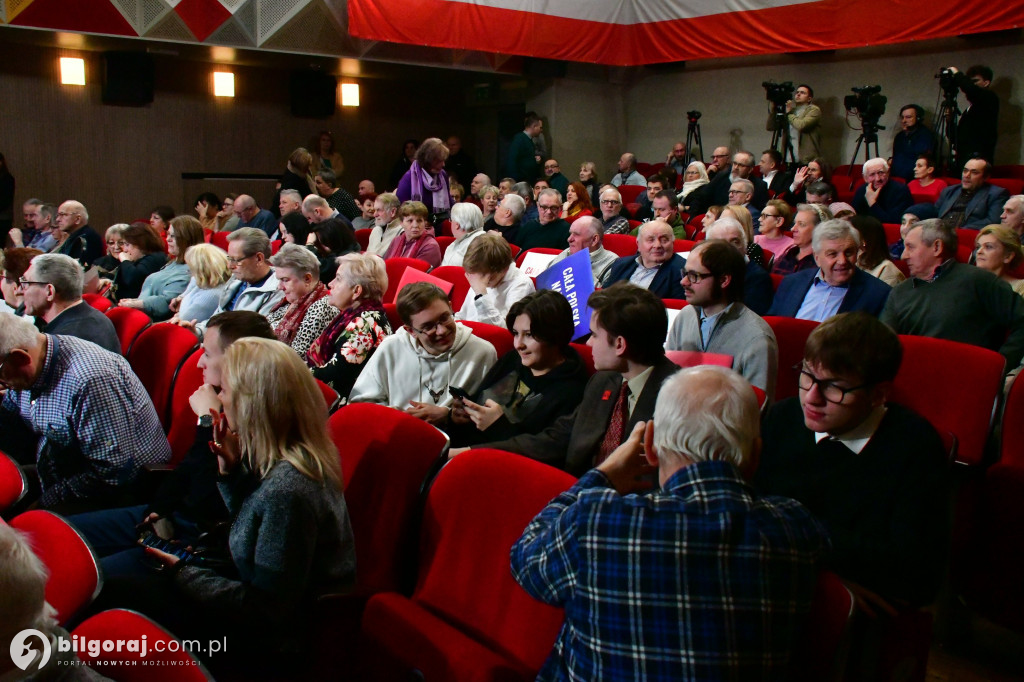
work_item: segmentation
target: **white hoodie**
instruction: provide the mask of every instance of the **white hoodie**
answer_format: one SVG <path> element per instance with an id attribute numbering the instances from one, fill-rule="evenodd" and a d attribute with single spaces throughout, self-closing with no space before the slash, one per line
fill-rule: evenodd
<path id="1" fill-rule="evenodd" d="M 496 351 L 490 343 L 474 335 L 468 327 L 457 324 L 454 344 L 450 350 L 438 355 L 430 355 L 403 326 L 383 341 L 368 361 L 355 383 L 349 397 L 349 402 L 370 402 L 404 410 L 414 401 L 447 407 L 452 401 L 448 386 L 456 386 L 471 394 L 475 393 L 485 375 L 497 360 Z"/>

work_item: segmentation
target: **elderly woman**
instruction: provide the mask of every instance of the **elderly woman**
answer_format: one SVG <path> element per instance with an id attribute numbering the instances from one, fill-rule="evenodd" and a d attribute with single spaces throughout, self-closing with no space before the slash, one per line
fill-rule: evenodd
<path id="1" fill-rule="evenodd" d="M 19 279 L 23 277 L 29 266 L 32 258 L 43 253 L 39 249 L 20 247 L 4 249 L 2 253 L 2 280 L 0 280 L 0 290 L 4 296 L 0 302 L 0 312 L 8 312 L 20 316 L 24 315 L 23 298 L 24 293 L 18 284 Z M 30 315 L 27 319 L 32 319 Z"/>
<path id="2" fill-rule="evenodd" d="M 514 339 L 514 348 L 504 355 L 488 373 L 472 399 L 455 401 L 451 417 L 454 425 L 448 432 L 455 447 L 506 439 L 522 434 L 538 434 L 559 418 L 572 412 L 579 404 L 589 377 L 582 360 L 570 344 L 574 330 L 572 308 L 562 294 L 549 290 L 541 290 L 523 297 L 509 308 L 505 322 Z"/>
<path id="3" fill-rule="evenodd" d="M 469 203 L 459 203 L 452 207 L 451 214 L 451 227 L 455 240 L 446 250 L 441 265 L 462 266 L 466 252 L 473 241 L 484 233 L 482 229 L 483 225 L 483 216 L 479 207 Z"/>
<path id="4" fill-rule="evenodd" d="M 429 210 L 423 203 L 416 201 L 407 201 L 400 206 L 398 213 L 402 228 L 402 232 L 395 237 L 384 256 L 385 260 L 396 257 L 418 258 L 427 262 L 433 267 L 440 265 L 441 261 L 440 248 L 435 238 L 429 234 L 427 230 L 428 226 Z"/>
<path id="5" fill-rule="evenodd" d="M 582 184 L 578 182 L 573 182 L 569 184 L 566 193 L 566 199 L 563 203 L 563 209 L 561 217 L 571 224 L 577 219 L 584 216 L 592 216 L 594 213 L 594 207 L 591 201 L 588 193 Z"/>
<path id="6" fill-rule="evenodd" d="M 600 206 L 600 202 L 599 197 L 601 189 L 601 184 L 597 178 L 596 164 L 591 161 L 586 161 L 581 164 L 579 172 L 579 179 L 591 200 L 591 204 L 594 208 Z"/>
<path id="7" fill-rule="evenodd" d="M 339 258 L 336 278 L 331 282 L 328 300 L 340 312 L 309 347 L 306 360 L 316 378 L 329 385 L 342 396 L 348 395 L 366 362 L 386 336 L 392 331 L 381 301 L 389 283 L 382 258 L 372 254 L 349 254 Z"/>
<path id="8" fill-rule="evenodd" d="M 142 310 L 157 322 L 168 319 L 174 314 L 170 307 L 171 301 L 183 293 L 187 287 L 191 277 L 185 258 L 185 253 L 190 247 L 204 242 L 204 232 L 199 221 L 191 216 L 185 215 L 172 218 L 167 234 L 167 249 L 171 260 L 158 271 L 148 276 L 145 280 L 138 298 L 122 298 L 118 305 Z"/>
<path id="9" fill-rule="evenodd" d="M 449 193 L 451 200 L 451 205 L 453 206 L 457 203 L 462 202 L 465 194 L 465 188 L 457 182 L 450 182 Z"/>
<path id="10" fill-rule="evenodd" d="M 124 230 L 130 226 L 125 223 L 118 223 L 108 227 L 104 235 L 104 239 L 106 246 L 106 254 L 92 263 L 97 269 L 98 276 L 111 280 L 120 265 L 119 257 L 124 246 L 123 235 Z"/>
<path id="11" fill-rule="evenodd" d="M 222 406 L 224 413 L 215 419 L 210 456 L 217 459 L 218 487 L 232 520 L 221 561 L 214 563 L 194 555 L 183 558 L 150 547 L 145 550 L 171 570 L 108 581 L 100 598 L 103 607 L 120 606 L 139 610 L 184 637 L 205 639 L 231 633 L 236 659 L 214 656 L 214 663 L 247 663 L 261 669 L 285 666 L 311 642 L 307 615 L 317 597 L 350 589 L 354 582 L 356 561 L 352 531 L 343 494 L 339 454 L 326 428 L 326 405 L 308 369 L 291 349 L 275 340 L 249 337 L 233 341 L 222 357 L 220 394 L 204 385 L 192 399 L 205 401 L 213 411 Z"/>
<path id="12" fill-rule="evenodd" d="M 873 216 L 856 215 L 847 219 L 860 234 L 863 242 L 857 263 L 858 267 L 893 287 L 907 279 L 890 258 L 885 231 L 881 222 Z"/>
<path id="13" fill-rule="evenodd" d="M 535 290 L 532 280 L 515 266 L 509 245 L 504 238 L 494 232 L 487 232 L 474 240 L 467 251 L 463 264 L 473 295 L 467 296 L 463 305 L 456 315 L 457 320 L 475 321 L 500 326 L 512 305 Z"/>
<path id="14" fill-rule="evenodd" d="M 724 207 L 719 205 L 713 205 L 708 207 L 702 219 L 702 231 L 705 231 L 722 215 Z"/>
<path id="15" fill-rule="evenodd" d="M 771 199 L 760 213 L 759 221 L 760 233 L 754 236 L 754 241 L 763 248 L 780 255 L 790 248 L 794 243 L 791 237 L 784 234 L 792 215 L 791 207 L 786 202 L 779 199 Z"/>
<path id="16" fill-rule="evenodd" d="M 283 243 L 305 245 L 307 243 L 310 232 L 310 225 L 307 219 L 303 216 L 301 211 L 293 211 L 280 218 L 279 225 L 279 235 Z"/>
<path id="17" fill-rule="evenodd" d="M 822 222 L 832 218 L 828 209 L 820 204 L 797 204 L 791 232 L 794 245 L 781 255 L 777 254 L 772 270 L 773 274 L 787 275 L 804 269 L 817 267 L 813 254 L 812 241 L 814 228 Z"/>
<path id="18" fill-rule="evenodd" d="M 164 244 L 153 228 L 143 223 L 134 223 L 123 231 L 124 244 L 122 252 L 119 256 L 121 263 L 114 277 L 112 290 L 107 294 L 115 301 L 138 298 L 146 278 L 158 271 L 167 263 L 167 256 L 164 250 Z"/>
<path id="19" fill-rule="evenodd" d="M 976 256 L 976 263 L 977 267 L 988 270 L 1008 283 L 1014 291 L 1020 295 L 1024 296 L 1024 280 L 1013 277 L 1011 273 L 1015 272 L 1024 257 L 1020 239 L 1012 229 L 1002 225 L 997 224 L 986 226 L 980 231 L 976 240 L 977 251 Z"/>
<path id="20" fill-rule="evenodd" d="M 430 223 L 436 227 L 447 218 L 451 203 L 447 175 L 443 168 L 450 152 L 439 138 L 429 138 L 422 143 L 416 151 L 414 160 L 398 184 L 396 193 L 401 202 L 413 201 L 420 202 L 426 206 Z"/>
<path id="21" fill-rule="evenodd" d="M 493 185 L 485 185 L 477 194 L 477 198 L 480 200 L 482 213 L 485 221 L 493 215 L 500 200 L 500 189 Z"/>
<path id="22" fill-rule="evenodd" d="M 700 161 L 693 161 L 688 165 L 684 171 L 682 188 L 678 196 L 679 201 L 681 205 L 686 205 L 686 198 L 695 190 L 700 187 L 709 183 L 709 177 L 704 163 Z"/>
<path id="23" fill-rule="evenodd" d="M 185 262 L 191 275 L 189 283 L 183 294 L 170 303 L 170 308 L 177 312 L 170 322 L 176 323 L 180 320 L 196 322 L 203 322 L 209 319 L 218 307 L 221 296 L 225 290 L 231 275 L 226 252 L 211 244 L 201 243 L 190 247 L 185 252 Z"/>
<path id="24" fill-rule="evenodd" d="M 289 345 L 304 359 L 311 343 L 318 337 L 339 312 L 326 297 L 328 289 L 320 280 L 320 262 L 309 250 L 297 245 L 285 244 L 278 253 L 270 258 L 270 262 L 275 268 L 275 275 L 279 283 L 279 289 L 284 292 L 284 298 L 272 308 L 267 317 L 278 339 Z"/>
<path id="25" fill-rule="evenodd" d="M 375 207 L 376 193 L 370 193 L 358 199 L 358 204 L 362 214 L 351 221 L 354 230 L 367 229 L 372 229 L 375 225 L 375 220 L 374 213 Z"/>

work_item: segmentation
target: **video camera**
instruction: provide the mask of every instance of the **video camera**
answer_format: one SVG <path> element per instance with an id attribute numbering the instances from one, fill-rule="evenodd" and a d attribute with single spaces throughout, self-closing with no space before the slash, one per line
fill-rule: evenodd
<path id="1" fill-rule="evenodd" d="M 694 124 L 701 118 L 702 114 L 699 110 L 692 110 L 685 113 L 690 124 Z"/>
<path id="2" fill-rule="evenodd" d="M 787 102 L 792 100 L 795 88 L 792 82 L 788 81 L 781 83 L 776 83 L 773 81 L 763 81 L 762 86 L 766 92 L 766 99 L 771 102 L 777 108 L 784 108 Z"/>
<path id="3" fill-rule="evenodd" d="M 942 68 L 935 76 L 940 82 L 940 87 L 945 97 L 949 101 L 955 101 L 957 97 L 958 91 L 955 75 L 951 68 Z"/>
<path id="4" fill-rule="evenodd" d="M 854 95 L 848 95 L 844 97 L 844 105 L 848 113 L 855 113 L 860 117 L 862 124 L 868 124 L 875 127 L 882 128 L 876 124 L 884 114 L 887 97 L 880 94 L 881 86 L 876 85 L 850 88 Z"/>

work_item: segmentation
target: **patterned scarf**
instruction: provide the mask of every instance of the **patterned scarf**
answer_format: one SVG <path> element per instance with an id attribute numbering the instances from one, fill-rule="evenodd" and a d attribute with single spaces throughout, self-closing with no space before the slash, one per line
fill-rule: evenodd
<path id="1" fill-rule="evenodd" d="M 290 304 L 286 299 L 282 299 L 271 311 L 276 311 L 288 305 L 287 311 L 275 330 L 275 334 L 280 341 L 290 345 L 294 339 L 310 306 L 328 293 L 328 289 L 322 282 L 318 282 L 311 292 L 296 303 Z"/>
<path id="2" fill-rule="evenodd" d="M 360 301 L 357 306 L 343 310 L 333 319 L 322 333 L 311 345 L 307 353 L 307 359 L 310 366 L 321 367 L 327 364 L 336 353 L 343 340 L 344 333 L 350 323 L 367 311 L 376 311 L 383 316 L 385 315 L 382 304 L 378 301 L 366 300 Z"/>

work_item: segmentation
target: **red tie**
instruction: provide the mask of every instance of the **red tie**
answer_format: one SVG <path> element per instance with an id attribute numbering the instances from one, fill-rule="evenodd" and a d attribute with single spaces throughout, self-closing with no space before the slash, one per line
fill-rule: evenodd
<path id="1" fill-rule="evenodd" d="M 629 405 L 628 401 L 629 393 L 628 383 L 623 380 L 617 400 L 614 406 L 608 427 L 596 458 L 595 465 L 601 464 L 622 443 L 626 424 L 629 418 Z"/>

